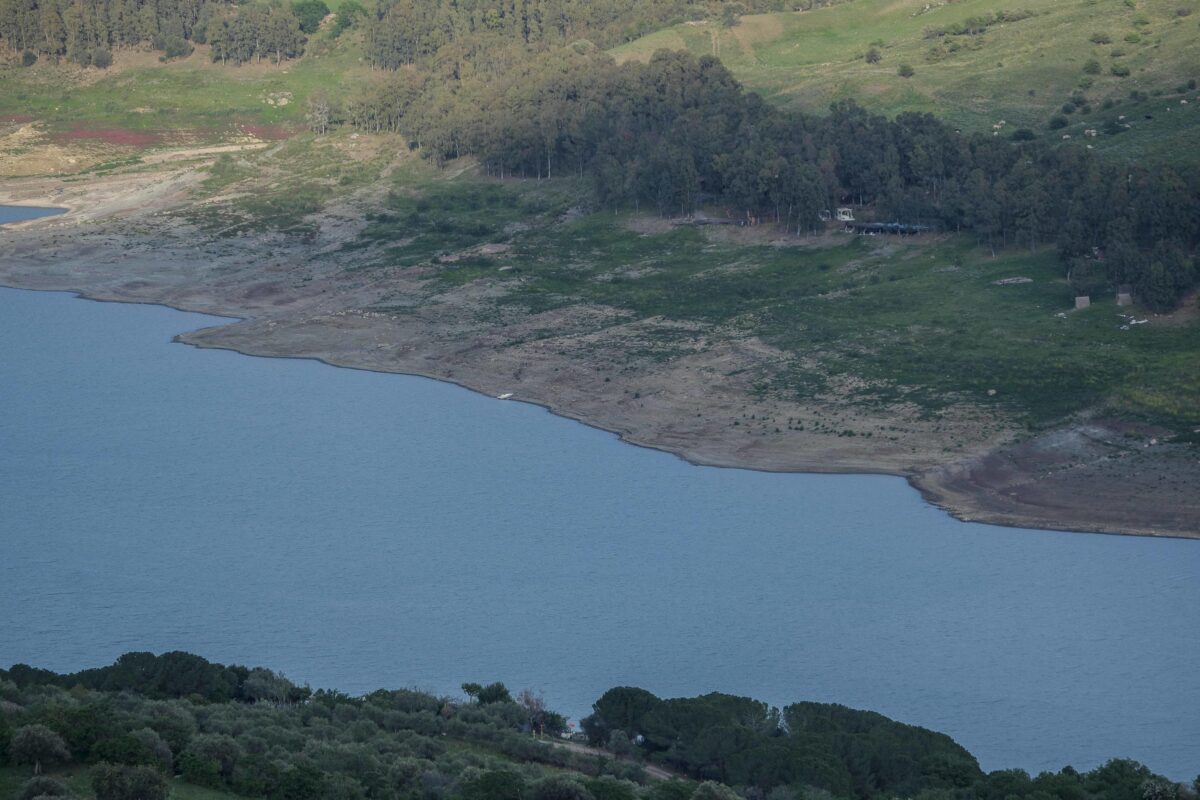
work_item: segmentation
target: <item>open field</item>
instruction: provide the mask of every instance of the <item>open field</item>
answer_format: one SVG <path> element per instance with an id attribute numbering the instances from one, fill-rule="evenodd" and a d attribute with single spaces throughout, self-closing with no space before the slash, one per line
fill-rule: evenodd
<path id="1" fill-rule="evenodd" d="M 1200 156 L 1200 96 L 1193 82 L 1200 74 L 1200 7 L 1191 0 L 1034 0 L 1016 4 L 982 0 L 936 0 L 857 0 L 813 11 L 745 16 L 733 29 L 714 23 L 681 25 L 652 34 L 613 51 L 619 60 L 648 58 L 657 48 L 687 49 L 697 54 L 717 54 L 746 86 L 782 104 L 821 113 L 835 100 L 853 98 L 868 108 L 889 114 L 911 111 L 931 112 L 964 130 L 987 131 L 1004 120 L 1006 132 L 1025 126 L 1046 137 L 1077 136 L 1124 115 L 1132 128 L 1098 136 L 1093 146 L 1133 158 L 1154 157 L 1197 160 Z M 993 22 L 978 34 L 926 36 L 928 29 L 952 29 L 968 20 L 991 20 L 1002 10 L 1018 20 Z M 1047 125 L 1068 101 L 1075 105 L 1067 128 L 1050 130 Z M 865 56 L 872 47 L 881 55 L 878 63 L 868 64 Z M 901 64 L 911 65 L 914 74 L 906 79 L 897 74 Z M 1147 95 L 1131 101 L 1134 90 Z"/>

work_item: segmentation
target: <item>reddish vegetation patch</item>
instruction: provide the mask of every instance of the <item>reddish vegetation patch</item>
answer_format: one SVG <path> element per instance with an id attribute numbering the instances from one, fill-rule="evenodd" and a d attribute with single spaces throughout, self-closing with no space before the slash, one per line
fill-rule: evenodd
<path id="1" fill-rule="evenodd" d="M 240 124 L 235 126 L 240 133 L 253 136 L 258 139 L 266 141 L 272 141 L 288 139 L 295 135 L 294 131 L 287 127 L 282 125 L 270 125 Z"/>
<path id="2" fill-rule="evenodd" d="M 14 125 L 25 124 L 34 121 L 35 117 L 28 115 L 0 115 L 0 125 Z"/>
<path id="3" fill-rule="evenodd" d="M 57 134 L 54 138 L 59 141 L 69 141 L 90 140 L 118 146 L 139 147 L 147 147 L 162 142 L 165 134 L 161 131 L 157 131 L 122 129 L 102 129 L 76 128 L 69 131 Z"/>

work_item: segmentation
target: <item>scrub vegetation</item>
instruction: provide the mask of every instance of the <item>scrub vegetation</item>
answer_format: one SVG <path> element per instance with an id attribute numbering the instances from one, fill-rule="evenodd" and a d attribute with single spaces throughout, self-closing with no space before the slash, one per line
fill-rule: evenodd
<path id="1" fill-rule="evenodd" d="M 524 690 L 515 699 L 504 684 L 463 684 L 464 698 L 411 690 L 379 690 L 362 696 L 298 686 L 272 670 L 215 664 L 184 652 L 127 654 L 111 666 L 63 675 L 18 664 L 0 675 L 0 798 L 69 797 L 103 800 L 214 800 L 238 797 L 298 800 L 452 800 L 814 800 L 918 797 L 927 800 L 988 800 L 995 797 L 1064 800 L 1193 800 L 1196 788 L 1173 782 L 1132 761 L 1117 759 L 1082 775 L 1070 767 L 1032 777 L 1019 769 L 982 773 L 974 757 L 946 735 L 837 705 L 802 702 L 778 709 L 752 699 L 721 694 L 665 700 L 641 689 L 622 687 L 604 693 L 576 736 L 567 737 L 567 720 L 547 708 L 541 696 Z"/>

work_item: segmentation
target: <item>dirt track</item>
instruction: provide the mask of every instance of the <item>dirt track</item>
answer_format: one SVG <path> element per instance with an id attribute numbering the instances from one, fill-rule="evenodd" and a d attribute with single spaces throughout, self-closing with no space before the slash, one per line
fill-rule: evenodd
<path id="1" fill-rule="evenodd" d="M 694 463 L 779 471 L 884 473 L 905 476 L 928 498 L 959 518 L 1026 527 L 1200 537 L 1200 460 L 1193 446 L 1149 444 L 1162 433 L 1095 420 L 1019 442 L 1017 426 L 972 407 L 959 407 L 935 422 L 923 419 L 916 408 L 893 407 L 873 418 L 849 409 L 835 396 L 806 404 L 754 398 L 750 390 L 758 374 L 782 355 L 757 338 L 714 336 L 712 331 L 660 319 L 635 319 L 615 309 L 578 307 L 531 315 L 512 308 L 499 314 L 484 288 L 432 289 L 424 267 L 365 273 L 348 270 L 354 259 L 337 248 L 360 229 L 365 197 L 343 199 L 322 213 L 319 232 L 307 241 L 267 233 L 222 239 L 205 235 L 172 211 L 187 206 L 204 175 L 200 168 L 221 149 L 158 154 L 155 166 L 80 181 L 40 178 L 0 181 L 0 203 L 67 206 L 72 213 L 3 229 L 0 284 L 22 288 L 68 290 L 103 300 L 158 303 L 186 310 L 242 318 L 241 322 L 182 334 L 184 342 L 265 356 L 316 358 L 335 365 L 434 377 L 495 396 L 504 393 L 618 434 L 627 441 L 676 453 Z M 666 327 L 683 349 L 666 360 L 639 354 Z M 834 435 L 848 428 L 858 436 Z"/>

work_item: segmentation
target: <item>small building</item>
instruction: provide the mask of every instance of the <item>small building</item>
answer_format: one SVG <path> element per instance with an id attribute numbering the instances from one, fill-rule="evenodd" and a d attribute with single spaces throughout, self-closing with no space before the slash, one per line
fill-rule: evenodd
<path id="1" fill-rule="evenodd" d="M 1080 310 L 1085 309 L 1090 307 L 1090 295 L 1079 295 L 1075 297 L 1075 309 Z"/>
<path id="2" fill-rule="evenodd" d="M 854 221 L 853 208 L 844 207 L 842 208 L 838 208 L 836 212 L 836 220 L 842 222 L 850 222 Z"/>
<path id="3" fill-rule="evenodd" d="M 1132 290 L 1131 286 L 1127 284 L 1118 286 L 1116 297 L 1118 306 L 1129 306 L 1133 305 Z"/>

